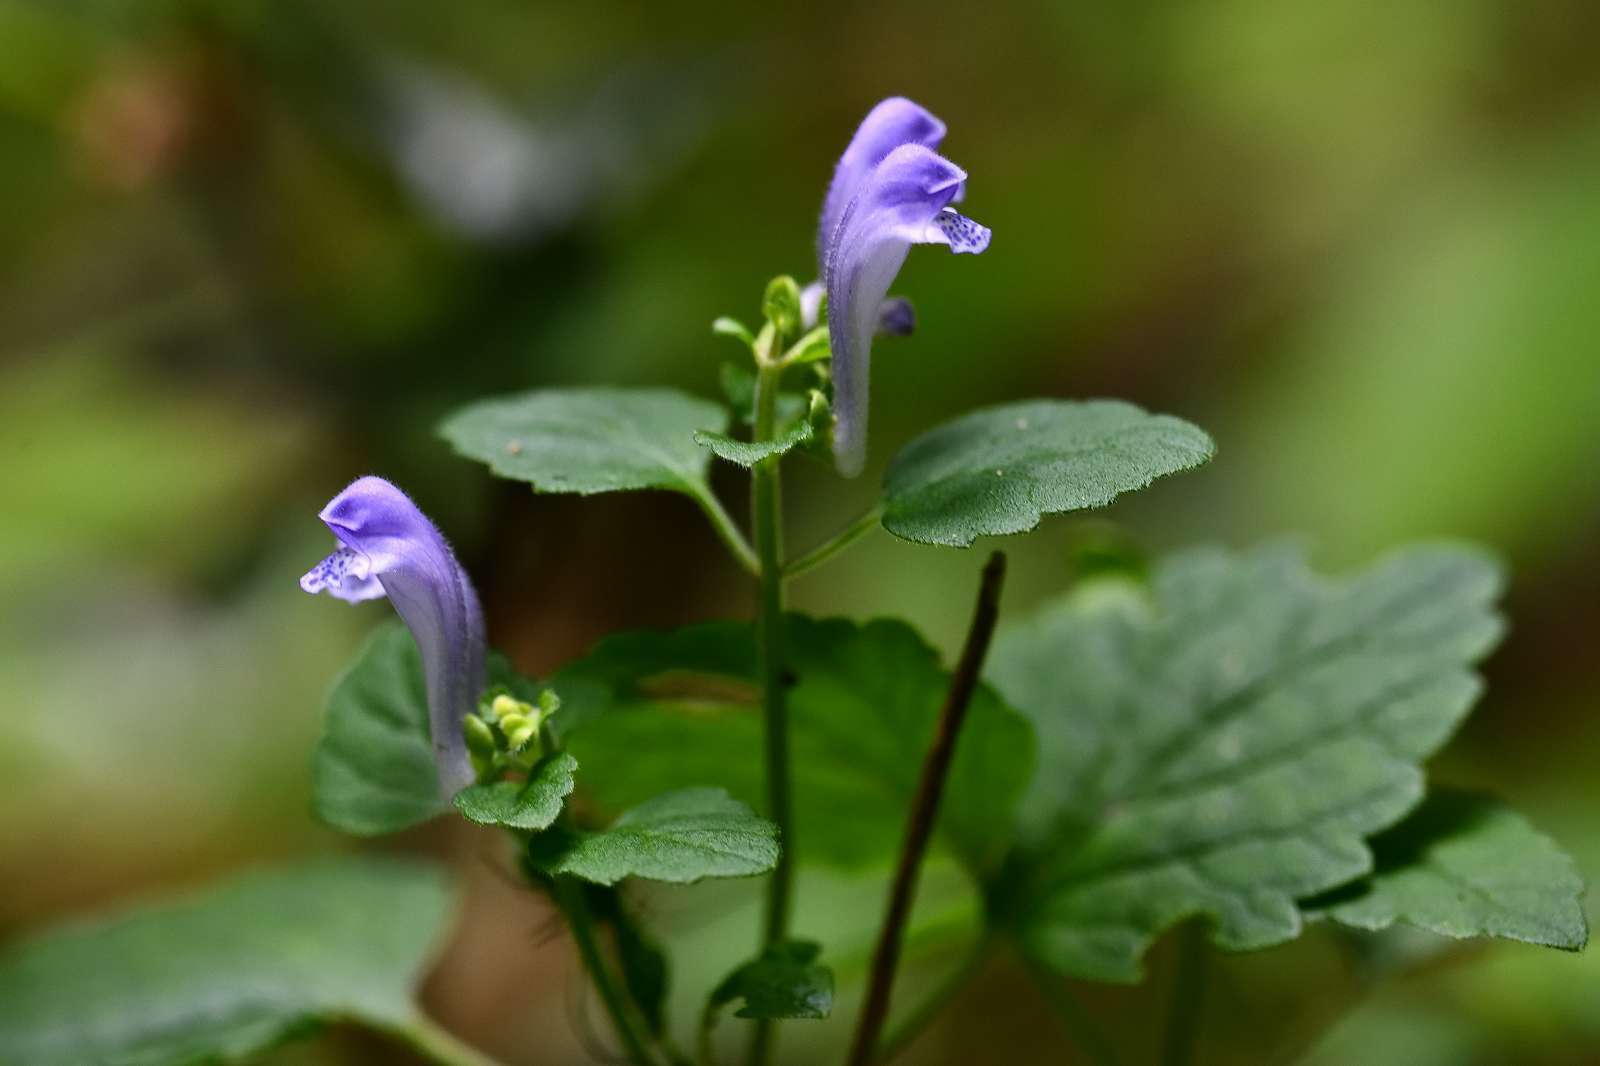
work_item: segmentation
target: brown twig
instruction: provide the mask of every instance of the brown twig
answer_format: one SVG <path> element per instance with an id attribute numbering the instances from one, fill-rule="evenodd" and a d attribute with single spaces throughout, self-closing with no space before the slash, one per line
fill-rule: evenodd
<path id="1" fill-rule="evenodd" d="M 866 997 L 847 1061 L 850 1066 L 867 1066 L 873 1060 L 888 1013 L 892 986 L 922 862 L 936 822 L 940 800 L 960 732 L 992 638 L 1005 571 L 1005 554 L 996 551 L 985 566 L 971 625 L 923 765 L 885 915 L 874 951 Z"/>

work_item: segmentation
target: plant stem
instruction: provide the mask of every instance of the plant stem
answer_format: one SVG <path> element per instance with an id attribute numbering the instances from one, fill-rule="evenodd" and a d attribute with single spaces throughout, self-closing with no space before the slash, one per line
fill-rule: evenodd
<path id="1" fill-rule="evenodd" d="M 478 1051 L 425 1015 L 419 1013 L 407 1024 L 387 1029 L 388 1033 L 428 1062 L 442 1066 L 499 1066 L 496 1060 Z"/>
<path id="2" fill-rule="evenodd" d="M 558 874 L 551 881 L 552 895 L 566 919 L 585 969 L 596 989 L 622 1043 L 626 1060 L 639 1066 L 654 1066 L 655 1061 L 644 1039 L 635 1028 L 630 1011 L 631 1005 L 620 989 L 607 964 L 596 937 L 593 918 L 583 894 L 583 886 L 576 879 Z"/>
<path id="3" fill-rule="evenodd" d="M 838 533 L 822 544 L 787 564 L 784 569 L 784 577 L 792 578 L 808 571 L 833 557 L 879 526 L 883 511 L 880 505 L 860 516 Z"/>
<path id="4" fill-rule="evenodd" d="M 1207 941 L 1205 925 L 1200 921 L 1192 920 L 1181 930 L 1162 1061 L 1167 1066 L 1186 1066 L 1193 1061 L 1194 1051 L 1202 1017 L 1207 970 Z"/>
<path id="5" fill-rule="evenodd" d="M 1005 554 L 996 551 L 985 566 L 971 625 L 923 765 L 885 915 L 873 957 L 866 997 L 847 1061 L 850 1066 L 865 1066 L 873 1061 L 889 1010 L 891 989 L 923 859 L 935 825 L 940 800 L 963 723 L 997 622 L 999 598 L 1005 575 Z"/>
<path id="6" fill-rule="evenodd" d="M 934 990 L 886 1031 L 878 1047 L 876 1060 L 886 1064 L 908 1048 L 913 1039 L 938 1015 L 972 978 L 989 956 L 989 941 L 986 937 L 975 945 L 965 960 L 942 980 Z"/>
<path id="7" fill-rule="evenodd" d="M 781 847 L 779 862 L 768 880 L 762 946 L 776 944 L 787 936 L 793 877 L 794 839 L 792 829 L 790 766 L 788 746 L 787 694 L 790 678 L 785 659 L 780 455 L 755 464 L 752 485 L 752 526 L 759 565 L 757 632 L 758 667 L 763 700 L 768 815 L 779 828 Z M 773 357 L 776 345 L 773 341 L 761 362 L 758 377 L 753 439 L 759 443 L 775 436 L 781 366 Z M 760 1066 L 771 1059 L 775 1034 L 774 1023 L 769 1020 L 757 1021 L 748 1058 L 752 1066 Z"/>
<path id="8" fill-rule="evenodd" d="M 760 575 L 760 563 L 755 552 L 717 498 L 708 491 L 695 493 L 693 497 L 710 522 L 719 539 L 742 568 L 753 575 Z"/>
<path id="9" fill-rule="evenodd" d="M 1113 1047 L 1089 1017 L 1062 977 L 1035 964 L 1033 968 L 1037 984 L 1066 1030 L 1075 1047 L 1091 1062 L 1099 1066 L 1118 1066 L 1119 1059 Z"/>

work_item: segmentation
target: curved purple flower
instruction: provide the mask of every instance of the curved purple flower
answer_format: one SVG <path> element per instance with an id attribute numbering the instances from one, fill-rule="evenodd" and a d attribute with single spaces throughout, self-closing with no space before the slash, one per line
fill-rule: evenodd
<path id="1" fill-rule="evenodd" d="M 889 97 L 877 104 L 863 120 L 838 162 L 825 199 L 818 231 L 818 265 L 825 268 L 830 242 L 846 210 L 874 169 L 895 149 L 906 144 L 918 144 L 936 150 L 946 133 L 945 123 L 924 108 L 904 97 Z"/>
<path id="2" fill-rule="evenodd" d="M 946 244 L 954 253 L 980 253 L 988 247 L 991 231 L 956 212 L 949 205 L 960 196 L 967 174 L 922 143 L 906 143 L 892 150 L 863 178 L 826 243 L 823 274 L 833 369 L 835 426 L 833 448 L 838 468 L 846 477 L 859 474 L 865 459 L 871 341 L 882 320 L 882 304 L 913 243 Z"/>
<path id="3" fill-rule="evenodd" d="M 330 501 L 319 515 L 342 546 L 302 577 L 299 585 L 309 593 L 326 592 L 351 604 L 387 595 L 419 646 L 425 677 L 432 739 L 442 794 L 448 798 L 475 779 L 463 734 L 463 717 L 473 709 L 486 682 L 484 620 L 476 592 L 440 532 L 403 492 L 382 477 L 360 477 Z"/>

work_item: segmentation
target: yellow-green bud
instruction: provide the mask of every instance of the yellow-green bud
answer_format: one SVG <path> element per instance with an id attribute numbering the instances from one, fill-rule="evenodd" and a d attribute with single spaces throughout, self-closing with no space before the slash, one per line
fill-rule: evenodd
<path id="1" fill-rule="evenodd" d="M 526 712 L 526 705 L 506 694 L 499 694 L 493 700 L 490 707 L 490 711 L 494 718 L 502 720 L 508 715 Z"/>
<path id="2" fill-rule="evenodd" d="M 467 747 L 472 754 L 488 758 L 494 755 L 497 747 L 494 735 L 491 729 L 478 715 L 469 713 L 463 718 L 463 731 Z"/>
<path id="3" fill-rule="evenodd" d="M 769 282 L 763 299 L 763 313 L 781 336 L 793 336 L 799 329 L 802 316 L 800 290 L 795 278 L 783 274 Z"/>
<path id="4" fill-rule="evenodd" d="M 509 713 L 499 718 L 499 725 L 508 738 L 515 732 L 532 724 L 527 716 L 521 713 Z"/>
<path id="5" fill-rule="evenodd" d="M 514 751 L 521 751 L 537 734 L 537 726 L 531 723 L 526 723 L 508 734 L 508 741 L 510 748 Z"/>

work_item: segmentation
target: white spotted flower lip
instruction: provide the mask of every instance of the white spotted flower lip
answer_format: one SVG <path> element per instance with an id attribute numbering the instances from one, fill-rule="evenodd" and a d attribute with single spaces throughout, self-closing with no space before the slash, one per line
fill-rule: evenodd
<path id="1" fill-rule="evenodd" d="M 431 732 L 442 796 L 448 797 L 472 782 L 474 775 L 463 735 L 463 717 L 473 709 L 486 681 L 484 621 L 476 592 L 440 532 L 404 493 L 385 479 L 369 476 L 356 480 L 329 502 L 319 515 L 341 546 L 300 579 L 301 589 L 311 593 L 324 592 L 352 603 L 387 596 L 418 644 L 425 676 Z"/>
<path id="2" fill-rule="evenodd" d="M 913 244 L 944 244 L 954 253 L 982 253 L 990 244 L 990 230 L 950 208 L 964 190 L 967 173 L 933 150 L 925 141 L 939 141 L 944 125 L 907 100 L 889 100 L 874 109 L 841 160 L 834 186 L 849 181 L 850 199 L 829 232 L 829 209 L 837 197 L 831 188 L 823 220 L 825 229 L 823 274 L 832 357 L 835 423 L 833 449 L 838 470 L 847 477 L 859 474 L 865 462 L 871 342 L 886 322 L 883 306 L 888 290 Z M 874 155 L 884 129 L 919 129 L 924 136 L 896 145 L 862 174 L 855 162 L 859 140 L 871 137 Z M 909 332 L 909 308 L 888 320 Z M 879 115 L 886 110 L 903 118 L 898 125 Z M 937 126 L 910 119 L 924 115 Z"/>

